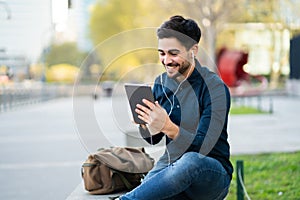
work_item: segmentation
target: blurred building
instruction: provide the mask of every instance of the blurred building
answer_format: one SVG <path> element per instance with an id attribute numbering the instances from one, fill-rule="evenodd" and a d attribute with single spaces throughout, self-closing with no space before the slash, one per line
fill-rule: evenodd
<path id="1" fill-rule="evenodd" d="M 90 12 L 91 8 L 96 1 L 97 0 L 69 0 L 68 3 L 69 1 L 68 17 L 64 24 L 58 27 L 58 30 L 56 30 L 55 37 L 55 42 L 58 43 L 62 43 L 67 41 L 72 42 L 76 42 L 78 46 L 79 50 L 87 52 L 91 50 L 93 47 L 91 40 L 89 38 L 89 26 Z"/>
<path id="2" fill-rule="evenodd" d="M 70 20 L 74 20 L 75 25 L 76 23 L 76 28 L 77 42 L 79 49 L 83 51 L 90 51 L 93 47 L 91 40 L 89 38 L 89 28 L 90 12 L 93 5 L 96 1 L 97 0 L 73 0 L 72 2 L 72 6 L 70 10 Z"/>
<path id="3" fill-rule="evenodd" d="M 25 78 L 29 78 L 25 76 L 28 76 L 27 70 L 29 69 L 29 62 L 27 58 L 22 54 L 12 54 L 14 53 L 7 54 L 5 50 L 6 49 L 0 49 L 0 78 L 2 81 L 0 80 L 0 84 L 3 83 L 7 82 L 14 79 L 15 80 L 20 80 Z"/>
<path id="4" fill-rule="evenodd" d="M 53 43 L 76 42 L 80 50 L 84 51 L 88 51 L 93 47 L 88 35 L 88 28 L 90 12 L 90 8 L 96 0 L 10 0 L 4 1 L 0 0 L 0 48 L 1 52 L 0 61 L 0 66 L 7 66 L 14 71 L 25 73 L 29 65 L 40 61 L 43 57 L 42 55 L 47 51 L 52 42 Z"/>
<path id="5" fill-rule="evenodd" d="M 300 59 L 299 55 L 300 49 L 300 35 L 293 37 L 290 42 L 290 57 L 289 55 L 290 63 L 290 70 L 291 68 L 289 79 L 286 86 L 289 93 L 289 94 L 294 95 L 300 96 Z"/>
<path id="6" fill-rule="evenodd" d="M 270 10 L 262 9 L 258 11 L 253 11 L 252 15 L 264 15 L 270 13 L 273 15 L 273 22 L 261 22 L 253 20 L 255 22 L 241 23 L 229 23 L 222 26 L 223 30 L 218 33 L 217 48 L 220 49 L 227 48 L 247 53 L 248 57 L 247 63 L 243 66 L 243 70 L 251 75 L 257 76 L 262 75 L 269 79 L 269 89 L 287 88 L 289 93 L 290 88 L 298 88 L 300 92 L 300 84 L 296 87 L 295 78 L 290 74 L 300 67 L 300 61 L 294 61 L 293 68 L 290 57 L 291 53 L 290 40 L 300 29 L 299 7 L 300 7 L 299 1 L 295 0 L 286 1 L 284 0 L 278 0 L 275 6 L 275 1 L 273 1 L 273 8 L 270 4 Z M 293 79 L 291 84 L 289 79 Z M 300 51 L 293 50 L 298 53 Z M 297 58 L 300 56 L 295 56 L 293 57 Z"/>
<path id="7" fill-rule="evenodd" d="M 277 23 L 242 23 L 240 24 L 228 24 L 224 25 L 223 32 L 219 35 L 225 38 L 232 38 L 229 40 L 222 40 L 227 42 L 222 44 L 228 48 L 245 51 L 249 54 L 248 62 L 244 70 L 249 73 L 255 75 L 261 74 L 266 75 L 270 74 L 273 71 L 280 71 L 281 74 L 288 75 L 289 73 L 289 64 L 288 60 L 290 39 L 290 31 L 281 24 Z"/>
<path id="8" fill-rule="evenodd" d="M 14 74 L 19 73 L 26 73 L 29 63 L 36 61 L 38 59 L 43 46 L 49 42 L 51 35 L 52 28 L 51 17 L 51 4 L 50 0 L 10 0 L 8 1 L 0 1 L 0 48 L 1 52 L 0 61 L 0 66 L 6 66 L 13 70 Z"/>

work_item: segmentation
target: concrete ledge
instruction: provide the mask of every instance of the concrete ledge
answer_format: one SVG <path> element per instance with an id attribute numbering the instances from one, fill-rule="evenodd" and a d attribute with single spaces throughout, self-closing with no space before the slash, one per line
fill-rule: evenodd
<path id="1" fill-rule="evenodd" d="M 101 200 L 109 200 L 109 197 L 114 197 L 119 196 L 123 194 L 124 194 L 124 192 L 120 193 L 116 193 L 104 195 L 92 195 L 87 192 L 84 188 L 84 184 L 82 181 L 75 189 L 66 199 L 67 200 L 96 200 L 94 199 Z"/>
<path id="2" fill-rule="evenodd" d="M 66 199 L 67 200 L 96 200 L 94 199 L 101 200 L 109 200 L 109 197 L 114 197 L 119 196 L 125 193 L 125 191 L 123 192 L 110 194 L 104 195 L 92 195 L 87 192 L 84 188 L 84 185 L 83 180 L 74 190 Z M 156 147 L 152 146 L 150 147 L 145 147 L 145 151 L 153 158 L 157 161 L 159 157 L 163 154 L 164 150 L 164 146 L 160 146 Z M 79 168 L 78 170 L 80 170 Z"/>

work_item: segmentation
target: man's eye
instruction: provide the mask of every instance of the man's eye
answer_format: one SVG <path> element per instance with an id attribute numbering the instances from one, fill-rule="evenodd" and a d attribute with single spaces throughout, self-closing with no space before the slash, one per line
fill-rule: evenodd
<path id="1" fill-rule="evenodd" d="M 169 54 L 173 56 L 177 56 L 180 52 L 176 50 L 172 51 L 169 51 Z"/>

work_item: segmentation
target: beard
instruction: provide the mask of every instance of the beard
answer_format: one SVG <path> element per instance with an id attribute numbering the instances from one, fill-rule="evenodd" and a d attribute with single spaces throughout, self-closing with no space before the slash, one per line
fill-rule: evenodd
<path id="1" fill-rule="evenodd" d="M 187 61 L 183 61 L 182 64 L 180 64 L 175 62 L 169 63 L 171 64 L 164 65 L 167 72 L 168 77 L 174 79 L 175 79 L 182 76 L 186 76 L 191 66 L 191 62 Z"/>

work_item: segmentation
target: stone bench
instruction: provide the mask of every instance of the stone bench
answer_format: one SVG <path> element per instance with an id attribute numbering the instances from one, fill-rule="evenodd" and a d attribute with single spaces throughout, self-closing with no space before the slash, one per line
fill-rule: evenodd
<path id="1" fill-rule="evenodd" d="M 84 188 L 84 184 L 82 181 L 75 189 L 67 198 L 66 200 L 97 200 L 109 200 L 109 197 L 112 197 L 119 196 L 124 193 L 118 193 L 103 195 L 92 195 L 87 192 Z"/>

